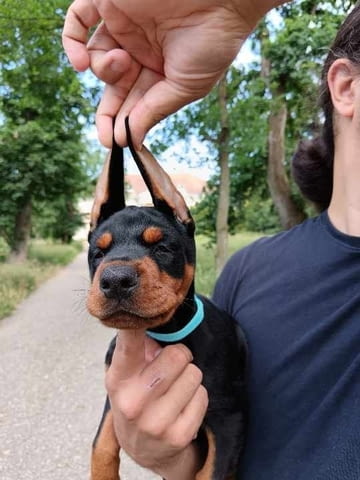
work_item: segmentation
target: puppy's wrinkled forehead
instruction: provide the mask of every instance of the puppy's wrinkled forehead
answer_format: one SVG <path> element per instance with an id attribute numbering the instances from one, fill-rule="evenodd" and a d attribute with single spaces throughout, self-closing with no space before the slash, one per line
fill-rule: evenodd
<path id="1" fill-rule="evenodd" d="M 176 238 L 181 233 L 174 222 L 172 222 L 154 208 L 152 207 L 140 207 L 130 206 L 114 214 L 100 226 L 94 233 L 94 239 L 95 243 L 101 243 L 100 238 L 104 238 L 104 243 L 107 232 L 113 236 L 112 243 L 139 240 L 143 237 L 151 243 L 160 240 L 166 236 L 171 235 Z M 156 229 L 158 232 L 157 236 L 155 233 Z M 154 232 L 152 236 L 150 232 Z"/>
<path id="2" fill-rule="evenodd" d="M 179 262 L 181 253 L 185 262 L 193 264 L 195 259 L 195 246 L 193 240 L 187 236 L 184 225 L 172 218 L 167 217 L 156 209 L 152 207 L 128 207 L 116 213 L 98 227 L 91 238 L 91 245 L 92 249 L 99 249 L 107 253 L 112 258 L 125 257 L 130 260 L 147 255 L 156 248 L 163 250 L 164 255 L 171 252 L 178 257 Z"/>

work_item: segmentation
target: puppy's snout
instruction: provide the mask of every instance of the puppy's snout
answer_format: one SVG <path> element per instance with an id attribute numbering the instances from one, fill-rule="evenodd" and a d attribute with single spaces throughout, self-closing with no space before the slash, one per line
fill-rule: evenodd
<path id="1" fill-rule="evenodd" d="M 138 284 L 138 276 L 134 267 L 127 265 L 112 265 L 106 268 L 105 268 L 101 275 L 100 282 L 100 288 L 101 290 L 107 298 L 116 299 L 128 298 L 136 288 Z"/>

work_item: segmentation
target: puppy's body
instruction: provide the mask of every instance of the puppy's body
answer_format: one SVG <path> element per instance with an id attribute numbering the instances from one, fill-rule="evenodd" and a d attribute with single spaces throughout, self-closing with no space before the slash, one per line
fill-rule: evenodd
<path id="1" fill-rule="evenodd" d="M 193 352 L 194 362 L 203 372 L 203 382 L 209 394 L 209 408 L 197 440 L 207 459 L 204 467 L 196 478 L 200 480 L 223 480 L 235 473 L 243 445 L 244 425 L 244 375 L 246 356 L 245 341 L 234 322 L 226 313 L 219 310 L 207 299 L 194 294 L 195 253 L 194 224 L 182 198 L 159 166 L 146 156 L 142 157 L 133 150 L 134 157 L 152 194 L 155 207 L 126 207 L 120 194 L 120 205 L 113 201 L 111 190 L 101 194 L 106 200 L 96 207 L 95 226 L 89 238 L 89 265 L 92 283 L 88 300 L 89 311 L 106 325 L 121 329 L 144 329 L 163 345 L 179 342 L 184 344 Z M 119 461 L 118 456 L 119 447 L 113 432 L 110 406 L 107 399 L 102 420 L 94 442 L 92 465 L 92 480 L 118 480 Z M 122 163 L 122 152 L 114 148 L 110 161 Z M 110 365 L 115 344 L 113 340 L 106 357 L 106 364 Z"/>

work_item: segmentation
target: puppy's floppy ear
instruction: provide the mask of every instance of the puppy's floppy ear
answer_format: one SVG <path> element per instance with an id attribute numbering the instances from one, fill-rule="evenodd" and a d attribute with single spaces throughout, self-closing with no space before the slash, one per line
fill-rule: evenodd
<path id="1" fill-rule="evenodd" d="M 96 186 L 94 203 L 92 208 L 90 222 L 90 233 L 101 223 L 115 213 L 125 207 L 124 176 L 124 159 L 123 150 L 113 139 L 113 144 L 111 152 L 107 156 L 104 165 Z"/>
<path id="2" fill-rule="evenodd" d="M 128 117 L 126 117 L 125 122 L 128 146 L 146 184 L 151 195 L 155 208 L 169 215 L 175 216 L 178 220 L 186 226 L 189 234 L 194 235 L 195 224 L 183 197 L 174 185 L 170 177 L 163 169 L 155 158 L 147 148 L 143 145 L 140 151 L 135 150 L 131 136 Z"/>

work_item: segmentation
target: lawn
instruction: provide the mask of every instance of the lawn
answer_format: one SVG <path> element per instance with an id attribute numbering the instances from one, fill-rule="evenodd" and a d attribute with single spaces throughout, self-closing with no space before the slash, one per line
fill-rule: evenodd
<path id="1" fill-rule="evenodd" d="M 50 277 L 62 266 L 72 261 L 82 248 L 80 244 L 74 243 L 70 245 L 66 245 L 42 242 L 33 242 L 30 248 L 28 259 L 25 263 L 18 264 L 0 263 L 0 319 L 12 313 L 20 301 L 24 299 L 31 292 L 41 283 Z"/>
<path id="2" fill-rule="evenodd" d="M 211 295 L 216 280 L 215 265 L 215 247 L 208 247 L 208 238 L 199 235 L 196 240 L 197 248 L 196 286 L 196 290 L 200 293 L 209 296 Z M 229 257 L 236 251 L 251 243 L 263 235 L 264 234 L 249 232 L 243 232 L 229 237 Z"/>

